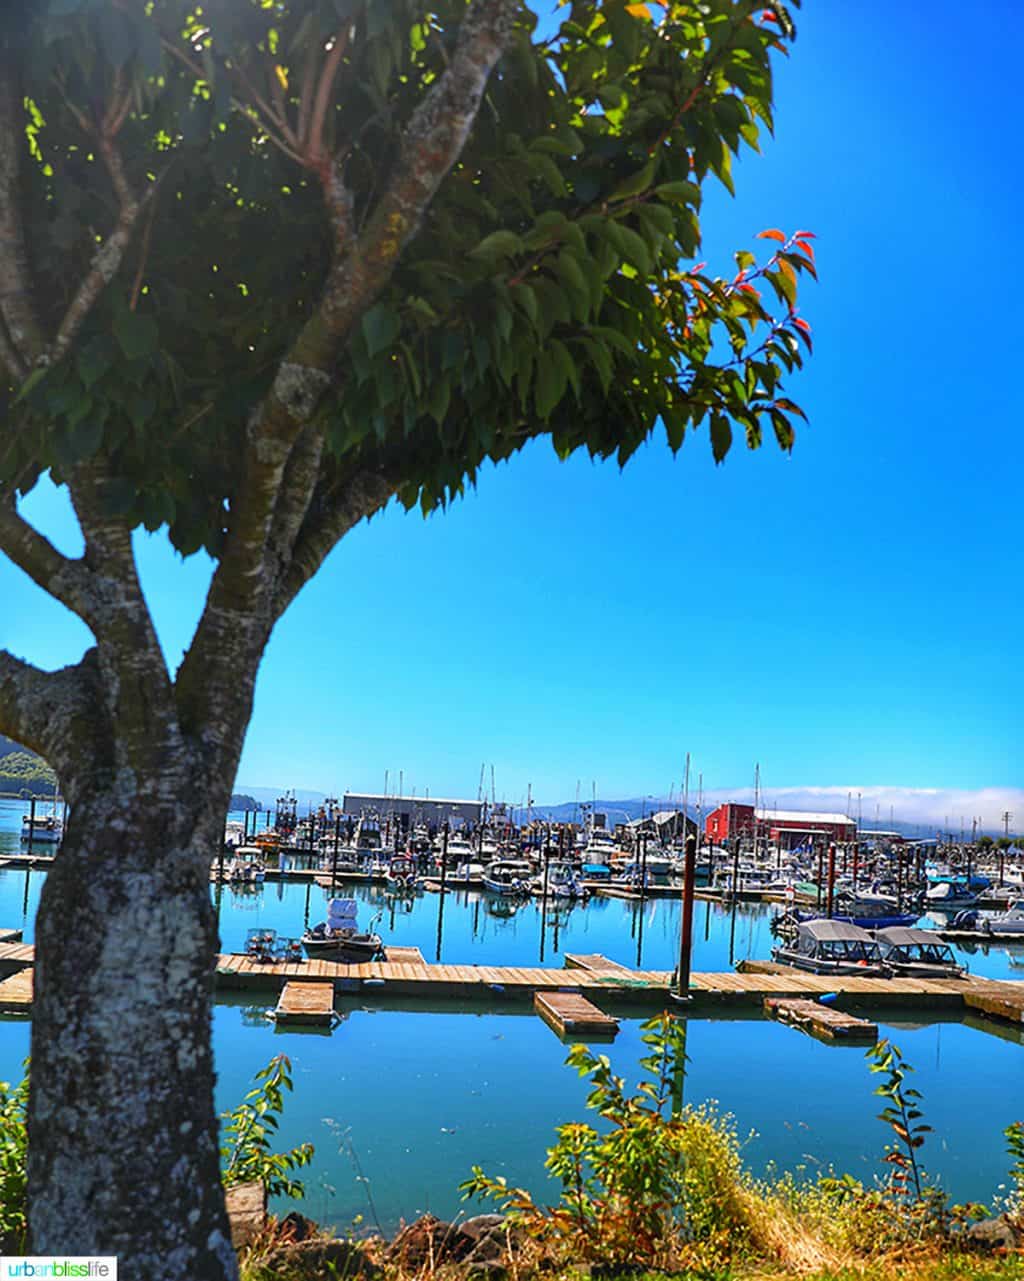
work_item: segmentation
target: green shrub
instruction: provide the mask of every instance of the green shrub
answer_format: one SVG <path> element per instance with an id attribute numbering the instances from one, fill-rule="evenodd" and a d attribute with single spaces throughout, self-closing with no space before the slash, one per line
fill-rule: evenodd
<path id="1" fill-rule="evenodd" d="M 289 1177 L 290 1171 L 309 1164 L 313 1155 L 313 1145 L 307 1142 L 282 1153 L 271 1152 L 271 1139 L 278 1127 L 278 1118 L 283 1109 L 284 1091 L 293 1089 L 290 1060 L 284 1055 L 277 1055 L 255 1077 L 256 1084 L 235 1109 L 222 1114 L 222 1179 L 225 1187 L 247 1182 L 261 1182 L 271 1196 L 282 1195 L 298 1199 L 304 1195 L 304 1186 L 301 1181 Z"/>
<path id="2" fill-rule="evenodd" d="M 575 1259 L 599 1261 L 608 1268 L 665 1266 L 677 1263 L 698 1245 L 703 1260 L 725 1261 L 746 1239 L 745 1203 L 736 1135 L 730 1117 L 718 1117 L 709 1106 L 683 1107 L 679 1098 L 685 1057 L 685 1025 L 666 1013 L 643 1024 L 643 1040 L 650 1052 L 640 1061 L 644 1074 L 633 1095 L 627 1095 L 623 1079 L 612 1072 L 608 1058 L 580 1045 L 572 1048 L 566 1062 L 592 1083 L 587 1105 L 605 1122 L 601 1129 L 578 1121 L 557 1128 L 557 1141 L 547 1154 L 546 1167 L 562 1186 L 558 1206 L 542 1209 L 525 1190 L 509 1188 L 504 1178 L 490 1178 L 478 1166 L 461 1186 L 465 1197 L 483 1196 L 499 1200 L 535 1238 L 568 1248 Z"/>
<path id="3" fill-rule="evenodd" d="M 25 1245 L 27 1220 L 27 1134 L 26 1121 L 28 1097 L 27 1063 L 26 1074 L 18 1085 L 13 1087 L 6 1082 L 0 1082 L 0 1251 L 11 1254 L 23 1253 Z"/>

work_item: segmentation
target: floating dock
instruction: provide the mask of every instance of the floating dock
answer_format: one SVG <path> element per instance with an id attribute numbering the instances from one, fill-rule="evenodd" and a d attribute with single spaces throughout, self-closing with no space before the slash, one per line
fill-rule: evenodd
<path id="1" fill-rule="evenodd" d="M 600 955 L 571 955 L 570 969 L 434 964 L 425 962 L 419 949 L 391 947 L 386 960 L 351 964 L 315 959 L 288 962 L 264 961 L 241 954 L 220 954 L 215 961 L 215 983 L 221 989 L 251 992 L 279 992 L 288 981 L 328 983 L 338 992 L 495 1002 L 512 998 L 530 999 L 538 992 L 554 992 L 570 984 L 584 996 L 603 995 L 653 1008 L 664 1007 L 674 976 L 666 971 L 632 970 Z M 817 999 L 828 993 L 838 994 L 844 1007 L 911 1010 L 923 1014 L 930 1011 L 961 1016 L 968 1012 L 1021 1027 L 1024 1023 L 1024 981 L 969 978 L 954 980 L 844 976 L 819 976 L 769 962 L 746 962 L 741 972 L 693 973 L 690 982 L 690 1017 L 719 1016 L 729 1007 L 761 1007 L 767 998 Z M 31 969 L 34 962 L 34 946 L 22 943 L 0 943 L 0 977 Z"/>
<path id="2" fill-rule="evenodd" d="M 564 963 L 566 968 L 583 970 L 589 973 L 602 974 L 608 976 L 635 980 L 642 977 L 641 973 L 630 969 L 600 954 L 578 954 L 564 953 Z"/>
<path id="3" fill-rule="evenodd" d="M 293 980 L 285 984 L 274 1011 L 274 1019 L 280 1024 L 285 1025 L 330 1027 L 335 1020 L 333 984 L 326 982 L 302 982 Z"/>
<path id="4" fill-rule="evenodd" d="M 803 999 L 769 997 L 764 1002 L 765 1011 L 773 1018 L 807 1032 L 830 1039 L 869 1041 L 878 1041 L 878 1028 L 876 1024 L 814 1001 Z"/>
<path id="5" fill-rule="evenodd" d="M 619 1029 L 618 1020 L 604 1013 L 579 993 L 567 991 L 535 992 L 534 1007 L 540 1017 L 560 1035 L 583 1035 L 607 1038 L 615 1037 Z"/>
<path id="6" fill-rule="evenodd" d="M 33 996 L 33 969 L 22 969 L 0 982 L 0 1014 L 30 1015 Z"/>

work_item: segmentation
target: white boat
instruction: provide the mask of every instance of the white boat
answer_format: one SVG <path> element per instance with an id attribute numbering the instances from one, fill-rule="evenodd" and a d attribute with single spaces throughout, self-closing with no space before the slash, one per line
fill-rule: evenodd
<path id="1" fill-rule="evenodd" d="M 996 934 L 1003 936 L 1017 936 L 1024 940 L 1024 899 L 1013 902 L 1005 912 L 986 918 L 979 923 L 983 932 Z"/>
<path id="2" fill-rule="evenodd" d="M 546 869 L 533 879 L 534 892 L 545 893 L 553 897 L 572 900 L 586 898 L 590 892 L 583 884 L 571 863 L 563 860 L 552 860 Z"/>
<path id="3" fill-rule="evenodd" d="M 25 815 L 22 820 L 21 837 L 21 843 L 26 845 L 59 844 L 63 835 L 63 825 L 61 821 L 56 815 L 36 816 L 33 820 L 30 815 Z"/>
<path id="4" fill-rule="evenodd" d="M 942 911 L 975 905 L 979 896 L 964 884 L 949 880 L 939 880 L 931 884 L 925 895 L 926 908 Z"/>
<path id="5" fill-rule="evenodd" d="M 530 893 L 530 880 L 533 874 L 531 864 L 525 860 L 499 859 L 490 864 L 485 870 L 483 878 L 483 887 L 492 893 L 502 895 L 521 895 Z"/>
<path id="6" fill-rule="evenodd" d="M 391 859 L 385 874 L 385 884 L 388 892 L 395 894 L 412 894 L 423 888 L 423 880 L 418 876 L 415 861 L 407 855 L 396 855 Z"/>
<path id="7" fill-rule="evenodd" d="M 926 978 L 955 979 L 967 976 L 967 967 L 958 962 L 950 946 L 935 932 L 912 927 L 889 927 L 875 931 L 874 936 L 880 948 L 883 962 L 890 975 Z"/>

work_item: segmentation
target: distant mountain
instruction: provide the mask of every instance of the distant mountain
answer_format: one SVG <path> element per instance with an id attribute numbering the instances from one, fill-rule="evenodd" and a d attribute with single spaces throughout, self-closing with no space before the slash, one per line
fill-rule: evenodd
<path id="1" fill-rule="evenodd" d="M 235 795 L 243 795 L 254 803 L 247 808 L 269 810 L 275 810 L 277 799 L 287 792 L 293 793 L 297 799 L 299 814 L 303 813 L 311 806 L 316 809 L 327 796 L 326 792 L 294 788 L 255 786 L 237 784 L 240 792 Z M 232 803 L 231 808 L 246 808 L 245 806 L 236 806 Z"/>

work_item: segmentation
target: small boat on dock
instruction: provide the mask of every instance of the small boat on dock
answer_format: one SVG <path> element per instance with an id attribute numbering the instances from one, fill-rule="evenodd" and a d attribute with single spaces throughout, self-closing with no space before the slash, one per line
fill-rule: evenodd
<path id="1" fill-rule="evenodd" d="M 795 940 L 779 945 L 772 950 L 772 959 L 778 963 L 791 966 L 814 974 L 881 976 L 885 973 L 879 946 L 868 932 L 847 922 L 822 918 L 800 923 L 797 928 Z"/>
<path id="2" fill-rule="evenodd" d="M 891 927 L 875 931 L 875 939 L 879 946 L 883 963 L 890 974 L 908 977 L 952 979 L 965 977 L 968 972 L 967 966 L 959 963 L 951 947 L 935 932 L 916 928 Z"/>
<path id="3" fill-rule="evenodd" d="M 341 899 L 335 898 L 328 901 L 328 919 L 305 931 L 301 939 L 301 945 L 309 957 L 349 963 L 355 963 L 373 960 L 383 953 L 383 943 L 380 935 L 373 932 L 359 932 L 356 926 L 357 902 L 353 899 Z"/>

